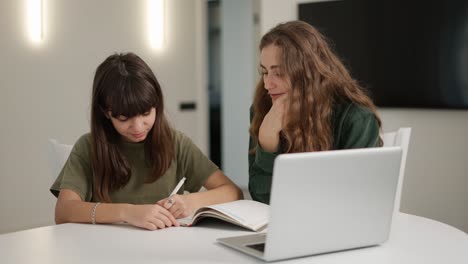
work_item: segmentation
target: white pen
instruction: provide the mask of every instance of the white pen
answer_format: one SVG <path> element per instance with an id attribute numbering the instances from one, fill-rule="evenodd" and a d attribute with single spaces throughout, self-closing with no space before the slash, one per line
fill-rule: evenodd
<path id="1" fill-rule="evenodd" d="M 169 197 L 177 193 L 182 186 L 186 179 L 187 178 L 183 177 L 176 186 L 169 196 Z"/>

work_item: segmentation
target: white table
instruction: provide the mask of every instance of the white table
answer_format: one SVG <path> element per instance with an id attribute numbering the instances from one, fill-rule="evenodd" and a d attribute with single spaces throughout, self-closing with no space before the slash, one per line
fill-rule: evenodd
<path id="1" fill-rule="evenodd" d="M 231 225 L 218 222 L 206 221 L 199 226 L 171 228 L 151 232 L 125 225 L 108 225 L 66 224 L 39 228 L 7 234 L 0 235 L 0 263 L 49 263 L 53 264 L 78 263 L 84 264 L 101 263 L 153 263 L 263 263 L 263 262 L 221 245 L 215 242 L 216 238 L 221 237 L 250 234 L 249 232 Z M 381 264 L 420 263 L 429 264 L 433 263 L 468 264 L 468 234 L 440 222 L 420 217 L 401 213 L 394 221 L 394 227 L 389 241 L 380 246 L 295 259 L 283 262 L 292 263 L 364 263 Z"/>

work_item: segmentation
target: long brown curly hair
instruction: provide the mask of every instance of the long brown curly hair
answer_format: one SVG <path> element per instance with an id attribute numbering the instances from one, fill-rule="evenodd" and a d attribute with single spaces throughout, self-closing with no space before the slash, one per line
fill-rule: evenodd
<path id="1" fill-rule="evenodd" d="M 365 107 L 372 111 L 380 128 L 381 121 L 377 114 L 376 107 L 363 88 L 351 76 L 346 68 L 331 48 L 326 39 L 319 31 L 309 24 L 301 21 L 291 21 L 276 26 L 262 37 L 259 47 L 260 51 L 270 45 L 275 45 L 280 51 L 281 69 L 291 88 L 289 95 L 289 107 L 287 117 L 288 122 L 280 134 L 285 153 L 320 151 L 333 149 L 333 133 L 331 125 L 331 119 L 335 105 L 340 103 L 351 102 Z M 254 97 L 253 108 L 254 114 L 249 131 L 255 143 L 258 143 L 259 129 L 265 116 L 272 106 L 272 101 L 265 88 L 263 78 L 259 79 Z M 255 147 L 250 152 L 255 153 Z M 379 139 L 380 146 L 383 140 Z"/>

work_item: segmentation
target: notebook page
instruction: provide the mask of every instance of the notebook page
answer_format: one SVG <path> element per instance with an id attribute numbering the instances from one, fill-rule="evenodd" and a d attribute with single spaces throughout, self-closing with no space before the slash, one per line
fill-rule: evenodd
<path id="1" fill-rule="evenodd" d="M 258 202 L 250 200 L 238 200 L 236 201 L 208 206 L 207 207 L 218 211 L 230 217 L 235 220 L 248 226 L 252 226 L 263 225 L 268 222 L 269 214 L 269 206 L 265 204 Z"/>

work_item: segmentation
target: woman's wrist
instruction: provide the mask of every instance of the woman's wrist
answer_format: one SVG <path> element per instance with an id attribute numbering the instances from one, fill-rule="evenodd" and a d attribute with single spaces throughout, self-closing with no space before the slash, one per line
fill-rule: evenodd
<path id="1" fill-rule="evenodd" d="M 266 151 L 272 153 L 277 152 L 279 144 L 279 134 L 275 135 L 273 135 L 265 136 L 266 135 L 260 136 L 259 134 L 259 143 L 261 148 Z"/>
<path id="2" fill-rule="evenodd" d="M 273 127 L 266 125 L 265 124 L 265 120 L 260 127 L 259 130 L 258 138 L 260 146 L 266 151 L 272 153 L 277 151 L 278 149 L 280 135 L 281 129 L 277 130 Z"/>

